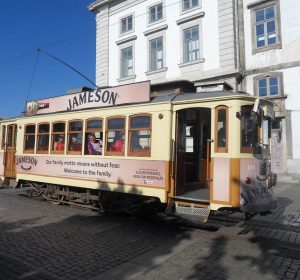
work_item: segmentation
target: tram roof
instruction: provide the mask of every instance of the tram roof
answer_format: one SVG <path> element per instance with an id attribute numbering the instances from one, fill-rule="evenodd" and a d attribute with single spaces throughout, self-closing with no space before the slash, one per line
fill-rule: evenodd
<path id="1" fill-rule="evenodd" d="M 254 98 L 254 96 L 244 92 L 226 91 L 206 91 L 208 92 L 187 93 L 172 93 L 168 95 L 159 96 L 152 98 L 150 102 L 153 103 L 169 102 L 186 101 L 192 100 L 211 99 L 219 98 L 240 97 L 249 97 Z"/>

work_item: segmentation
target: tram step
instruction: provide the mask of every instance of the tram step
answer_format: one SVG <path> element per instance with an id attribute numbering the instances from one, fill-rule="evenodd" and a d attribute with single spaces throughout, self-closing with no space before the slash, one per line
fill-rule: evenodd
<path id="1" fill-rule="evenodd" d="M 179 202 L 175 202 L 175 212 L 179 214 L 197 215 L 198 216 L 202 218 L 203 222 L 206 222 L 210 213 L 210 209 L 209 205 L 206 207 L 200 207 L 192 203 L 189 204 L 185 203 L 183 204 Z"/>

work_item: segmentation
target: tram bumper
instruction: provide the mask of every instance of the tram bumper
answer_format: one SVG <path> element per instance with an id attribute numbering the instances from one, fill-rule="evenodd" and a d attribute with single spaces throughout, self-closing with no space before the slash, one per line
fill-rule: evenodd
<path id="1" fill-rule="evenodd" d="M 261 180 L 258 176 L 251 185 L 241 184 L 241 188 L 240 207 L 241 211 L 248 213 L 253 213 L 251 214 L 266 212 L 273 210 L 277 207 L 277 199 L 267 179 Z"/>

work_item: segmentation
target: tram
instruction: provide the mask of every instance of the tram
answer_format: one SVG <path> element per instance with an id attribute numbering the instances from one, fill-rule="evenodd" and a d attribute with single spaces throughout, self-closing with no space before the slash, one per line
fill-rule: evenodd
<path id="1" fill-rule="evenodd" d="M 11 179 L 16 180 L 18 187 L 32 186 L 38 194 L 49 200 L 69 204 L 78 203 L 86 207 L 108 209 L 132 209 L 141 203 L 155 207 L 159 205 L 165 205 L 168 212 L 176 211 L 182 213 L 201 214 L 220 209 L 237 208 L 247 213 L 255 213 L 268 211 L 276 208 L 276 200 L 271 189 L 276 183 L 276 175 L 271 172 L 270 159 L 270 145 L 271 125 L 274 115 L 271 102 L 240 92 L 229 90 L 187 93 L 174 93 L 150 98 L 150 82 L 142 82 L 106 89 L 88 90 L 77 93 L 28 102 L 25 116 L 1 121 L 1 158 L 0 173 L 3 186 Z"/>

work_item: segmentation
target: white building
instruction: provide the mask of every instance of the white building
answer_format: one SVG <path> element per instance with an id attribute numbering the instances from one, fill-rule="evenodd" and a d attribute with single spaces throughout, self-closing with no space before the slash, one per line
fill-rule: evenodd
<path id="1" fill-rule="evenodd" d="M 297 13 L 300 8 L 300 2 L 296 0 L 124 0 L 97 0 L 88 7 L 96 16 L 97 35 L 96 58 L 96 84 L 105 87 L 147 80 L 151 80 L 152 94 L 167 92 L 171 90 L 181 91 L 188 90 L 199 91 L 203 88 L 214 87 L 218 84 L 228 85 L 235 90 L 241 90 L 272 99 L 275 103 L 277 122 L 272 130 L 273 140 L 274 168 L 277 173 L 300 173 L 300 130 L 296 127 L 300 120 L 300 99 L 297 95 L 297 89 L 300 84 L 300 53 L 297 48 L 300 44 L 300 18 Z"/>
<path id="2" fill-rule="evenodd" d="M 225 80 L 235 88 L 236 79 L 239 75 L 238 54 L 237 49 L 235 16 L 236 4 L 230 0 L 144 0 L 115 1 L 111 0 L 99 0 L 90 5 L 90 10 L 96 13 L 97 35 L 96 60 L 96 81 L 99 86 L 116 85 L 147 80 L 151 80 L 151 84 L 158 84 L 186 80 L 192 82 L 198 82 L 200 86 L 203 81 Z"/>
<path id="3" fill-rule="evenodd" d="M 300 129 L 296 127 L 300 122 L 300 98 L 299 94 L 300 82 L 300 19 L 298 11 L 300 10 L 300 0 L 243 0 L 243 21 L 239 24 L 244 26 L 244 57 L 245 77 L 243 81 L 243 87 L 245 91 L 262 97 L 271 99 L 275 104 L 276 117 L 278 121 L 274 126 L 273 135 L 273 166 L 277 173 L 300 173 Z"/>

